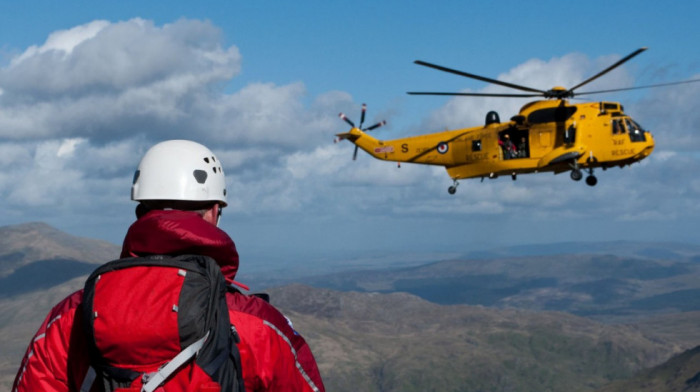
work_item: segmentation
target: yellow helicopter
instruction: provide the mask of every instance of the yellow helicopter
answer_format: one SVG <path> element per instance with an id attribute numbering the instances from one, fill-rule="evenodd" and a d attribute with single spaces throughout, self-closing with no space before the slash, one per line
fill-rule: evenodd
<path id="1" fill-rule="evenodd" d="M 407 93 L 413 95 L 478 96 L 487 97 L 542 97 L 546 99 L 527 103 L 507 122 L 502 122 L 495 111 L 488 112 L 483 126 L 454 130 L 384 141 L 371 137 L 367 132 L 382 126 L 384 121 L 363 129 L 366 107 L 363 103 L 360 123 L 357 127 L 344 113 L 339 116 L 352 127 L 348 132 L 337 134 L 336 141 L 348 140 L 356 145 L 352 160 L 356 159 L 358 147 L 379 160 L 444 166 L 454 183 L 447 189 L 450 194 L 455 193 L 460 180 L 471 178 L 496 178 L 501 175 L 510 175 L 515 181 L 518 174 L 549 172 L 556 174 L 569 171 L 572 180 L 579 181 L 584 177 L 582 171 L 587 171 L 586 183 L 590 186 L 596 185 L 597 179 L 593 174 L 594 168 L 623 167 L 639 161 L 650 155 L 654 148 L 654 140 L 651 134 L 624 112 L 621 104 L 607 101 L 570 104 L 568 99 L 575 96 L 670 85 L 700 81 L 693 80 L 636 87 L 574 93 L 575 90 L 609 72 L 648 48 L 640 48 L 602 71 L 571 88 L 557 87 L 545 91 L 475 75 L 421 61 L 414 61 L 419 65 L 527 92 L 516 94 L 417 92 Z"/>

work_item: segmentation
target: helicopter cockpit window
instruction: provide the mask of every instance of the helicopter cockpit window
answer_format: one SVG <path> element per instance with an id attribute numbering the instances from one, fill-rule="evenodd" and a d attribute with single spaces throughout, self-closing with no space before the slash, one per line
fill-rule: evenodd
<path id="1" fill-rule="evenodd" d="M 481 140 L 473 140 L 472 143 L 472 151 L 476 152 L 477 151 L 481 151 L 482 147 Z"/>
<path id="2" fill-rule="evenodd" d="M 616 120 L 612 120 L 612 131 L 613 135 L 625 134 L 625 129 L 620 119 L 614 119 Z"/>
<path id="3" fill-rule="evenodd" d="M 630 135 L 630 140 L 633 142 L 641 142 L 646 141 L 645 130 L 638 124 L 629 118 L 624 120 Z"/>

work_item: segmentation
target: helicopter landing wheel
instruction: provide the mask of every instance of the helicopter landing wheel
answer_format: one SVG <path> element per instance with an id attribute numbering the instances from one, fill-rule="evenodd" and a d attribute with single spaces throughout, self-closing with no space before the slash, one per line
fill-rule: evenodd
<path id="1" fill-rule="evenodd" d="M 591 175 L 588 175 L 586 179 L 586 184 L 590 186 L 595 186 L 597 183 L 597 179 L 595 176 Z"/>
<path id="2" fill-rule="evenodd" d="M 577 169 L 573 169 L 570 174 L 571 179 L 575 181 L 579 181 L 581 180 L 583 176 L 581 170 Z"/>
<path id="3" fill-rule="evenodd" d="M 454 181 L 453 185 L 448 188 L 448 192 L 451 196 L 452 195 L 456 193 L 457 187 L 459 184 L 457 180 L 454 180 Z"/>

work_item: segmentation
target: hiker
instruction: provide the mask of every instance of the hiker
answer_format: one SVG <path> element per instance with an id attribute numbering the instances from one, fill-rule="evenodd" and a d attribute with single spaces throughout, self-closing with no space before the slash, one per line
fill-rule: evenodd
<path id="1" fill-rule="evenodd" d="M 174 260 L 178 263 L 196 261 L 213 269 L 221 286 L 219 303 L 228 317 L 217 319 L 225 324 L 224 342 L 235 342 L 229 356 L 239 363 L 246 391 L 325 391 L 314 357 L 306 342 L 291 326 L 291 322 L 261 296 L 243 294 L 237 287 L 248 289 L 234 280 L 239 264 L 237 249 L 231 238 L 217 226 L 223 208 L 228 204 L 222 164 L 208 148 L 192 141 L 172 140 L 154 145 L 143 157 L 134 176 L 131 198 L 139 203 L 136 209 L 137 220 L 131 225 L 125 237 L 120 259 L 107 264 L 117 263 L 132 276 L 137 268 L 136 279 L 161 267 L 148 264 Z M 160 287 L 168 277 L 156 275 L 149 287 L 124 287 L 108 296 L 98 290 L 108 290 L 111 274 L 117 270 L 108 268 L 106 273 L 89 278 L 84 289 L 70 295 L 53 308 L 30 343 L 14 382 L 13 391 L 89 391 L 93 382 L 102 382 L 92 390 L 102 390 L 102 386 L 122 377 L 121 369 L 102 365 L 120 352 L 124 363 L 139 361 L 142 365 L 156 362 L 149 355 L 166 346 L 174 346 L 179 362 L 169 353 L 165 362 L 177 365 L 159 367 L 156 374 L 136 374 L 136 381 L 128 388 L 118 390 L 199 391 L 232 391 L 234 387 L 210 382 L 210 363 L 196 369 L 199 375 L 193 375 L 194 367 L 211 338 L 209 332 L 195 343 L 200 344 L 191 350 L 184 348 L 180 341 L 158 343 L 155 349 L 123 349 L 146 339 L 132 331 L 161 338 L 160 323 L 103 330 L 104 320 L 116 320 L 120 323 L 130 322 L 129 306 L 139 307 L 138 300 L 128 299 L 141 292 L 158 295 L 145 295 L 143 302 L 157 301 L 173 294 Z M 169 312 L 146 311 L 149 317 L 169 317 L 178 323 L 187 313 L 174 304 Z M 123 336 L 126 341 L 104 342 L 107 338 L 99 334 Z M 194 376 L 206 378 L 208 384 L 191 385 Z M 119 309 L 103 309 L 91 311 L 110 301 Z M 179 272 L 185 280 L 192 276 L 184 266 Z M 135 371 L 147 368 L 134 365 L 131 369 L 132 379 Z M 129 263 L 147 263 L 142 267 L 129 267 Z M 111 317 L 114 312 L 128 312 Z M 87 339 L 86 330 L 93 339 Z"/>

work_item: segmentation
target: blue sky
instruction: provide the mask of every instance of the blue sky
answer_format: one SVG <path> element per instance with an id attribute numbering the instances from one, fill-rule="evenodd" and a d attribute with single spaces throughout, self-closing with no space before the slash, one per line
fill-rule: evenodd
<path id="1" fill-rule="evenodd" d="M 150 2 L 25 1 L 0 3 L 0 225 L 42 220 L 70 233 L 119 243 L 133 217 L 133 203 L 128 200 L 130 180 L 141 154 L 157 140 L 186 137 L 209 145 L 225 164 L 231 200 L 221 225 L 236 241 L 244 260 L 261 267 L 271 261 L 338 260 L 368 255 L 451 254 L 512 244 L 633 239 L 698 243 L 700 181 L 697 177 L 700 143 L 700 84 L 605 95 L 591 99 L 623 102 L 628 113 L 654 133 L 658 145 L 652 157 L 631 167 L 598 173 L 599 185 L 592 189 L 563 175 L 542 174 L 490 181 L 463 181 L 456 196 L 446 194 L 451 181 L 443 169 L 381 162 L 362 154 L 352 163 L 350 143 L 333 144 L 333 135 L 348 129 L 336 116 L 341 111 L 356 119 L 362 102 L 369 104 L 368 121 L 386 119 L 389 123 L 376 136 L 389 138 L 481 124 L 486 111 L 497 110 L 506 119 L 528 101 L 499 99 L 420 97 L 406 95 L 406 91 L 495 91 L 493 86 L 412 64 L 418 59 L 537 88 L 574 85 L 642 46 L 650 49 L 590 86 L 592 90 L 700 78 L 699 28 L 696 20 L 700 3 L 644 1 L 540 1 L 290 2 L 186 1 Z"/>

